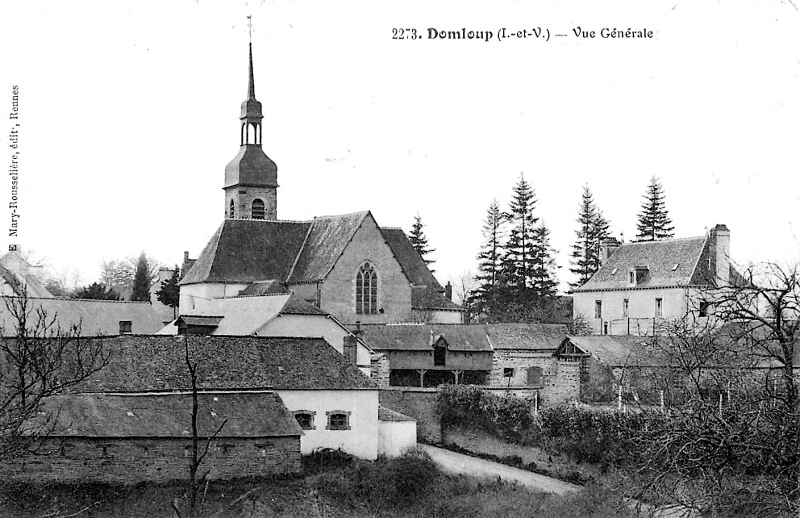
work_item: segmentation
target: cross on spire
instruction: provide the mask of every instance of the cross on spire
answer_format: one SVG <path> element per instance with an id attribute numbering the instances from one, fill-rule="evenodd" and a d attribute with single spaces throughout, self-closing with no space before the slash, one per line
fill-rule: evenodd
<path id="1" fill-rule="evenodd" d="M 251 44 L 252 42 L 252 15 L 248 15 L 247 17 L 248 21 L 247 25 L 249 30 L 249 40 Z"/>

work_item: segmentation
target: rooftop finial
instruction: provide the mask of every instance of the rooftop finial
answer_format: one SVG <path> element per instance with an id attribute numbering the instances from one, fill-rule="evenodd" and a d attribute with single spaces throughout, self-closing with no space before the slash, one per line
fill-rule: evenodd
<path id="1" fill-rule="evenodd" d="M 248 15 L 247 18 L 248 18 L 249 38 L 250 38 L 249 45 L 249 74 L 248 95 L 248 99 L 255 99 L 254 86 L 253 60 L 252 51 L 252 15 Z"/>
<path id="2" fill-rule="evenodd" d="M 249 42 L 252 43 L 252 15 L 247 15 L 248 23 L 247 25 L 249 30 Z"/>

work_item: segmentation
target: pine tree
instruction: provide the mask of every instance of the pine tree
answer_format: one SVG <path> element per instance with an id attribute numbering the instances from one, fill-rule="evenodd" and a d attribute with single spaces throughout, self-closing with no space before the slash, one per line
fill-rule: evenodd
<path id="1" fill-rule="evenodd" d="M 502 288 L 502 276 L 503 240 L 505 236 L 505 228 L 506 218 L 500 209 L 497 200 L 493 200 L 488 209 L 482 230 L 484 242 L 477 257 L 479 262 L 476 280 L 480 285 L 469 295 L 469 304 L 479 313 L 486 313 L 490 314 L 496 312 L 496 308 Z"/>
<path id="2" fill-rule="evenodd" d="M 577 280 L 570 283 L 570 287 L 574 289 L 586 283 L 599 268 L 600 264 L 599 252 L 602 241 L 610 236 L 610 224 L 603 216 L 601 211 L 597 208 L 592 195 L 587 184 L 583 189 L 582 198 L 577 221 L 576 240 L 572 247 L 571 259 L 572 267 L 569 271 L 577 276 Z"/>
<path id="3" fill-rule="evenodd" d="M 120 300 L 120 294 L 112 288 L 97 282 L 95 282 L 90 285 L 82 288 L 74 293 L 74 298 L 83 299 L 106 300 Z"/>
<path id="4" fill-rule="evenodd" d="M 665 206 L 663 188 L 657 177 L 653 176 L 644 196 L 644 200 L 641 206 L 642 211 L 638 214 L 637 233 L 636 240 L 645 241 L 651 241 L 670 238 L 674 236 L 674 228 Z"/>
<path id="5" fill-rule="evenodd" d="M 172 308 L 174 316 L 178 316 L 175 313 L 179 303 L 179 288 L 180 272 L 176 264 L 173 270 L 172 274 L 170 278 L 162 282 L 159 291 L 156 292 L 157 299 L 163 304 Z"/>
<path id="6" fill-rule="evenodd" d="M 555 252 L 550 246 L 549 238 L 550 232 L 543 223 L 534 230 L 534 239 L 532 243 L 531 251 L 530 287 L 534 299 L 541 308 L 545 303 L 545 299 L 553 298 L 556 294 L 558 283 L 556 273 L 557 268 L 554 257 Z"/>
<path id="7" fill-rule="evenodd" d="M 150 269 L 149 262 L 144 252 L 142 252 L 137 261 L 133 282 L 133 290 L 131 298 L 132 301 L 150 301 L 150 286 L 151 282 L 150 277 Z"/>
<path id="8" fill-rule="evenodd" d="M 414 219 L 415 220 L 408 238 L 412 245 L 417 251 L 427 266 L 428 265 L 432 264 L 436 261 L 427 258 L 427 256 L 436 250 L 429 248 L 428 240 L 424 231 L 424 225 L 419 214 L 417 214 Z"/>

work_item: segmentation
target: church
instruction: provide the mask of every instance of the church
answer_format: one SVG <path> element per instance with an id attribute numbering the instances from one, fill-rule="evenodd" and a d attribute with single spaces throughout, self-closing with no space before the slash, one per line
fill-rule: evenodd
<path id="1" fill-rule="evenodd" d="M 452 301 L 451 285 L 441 286 L 400 228 L 381 228 L 369 210 L 341 215 L 315 217 L 312 221 L 278 220 L 277 165 L 262 150 L 262 106 L 255 96 L 252 43 L 249 50 L 249 70 L 247 98 L 241 105 L 240 150 L 224 170 L 224 221 L 197 258 L 191 261 L 185 253 L 180 293 L 180 313 L 195 312 L 209 299 L 265 294 L 279 285 L 346 324 L 413 322 L 438 323 L 462 323 L 464 310 Z"/>

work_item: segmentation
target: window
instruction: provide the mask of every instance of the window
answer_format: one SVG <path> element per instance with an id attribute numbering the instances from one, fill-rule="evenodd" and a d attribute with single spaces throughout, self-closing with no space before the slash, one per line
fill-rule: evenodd
<path id="1" fill-rule="evenodd" d="M 121 320 L 120 322 L 119 320 L 119 333 L 120 335 L 125 334 L 131 334 L 132 332 L 132 321 L 125 320 Z"/>
<path id="2" fill-rule="evenodd" d="M 663 299 L 661 298 L 656 298 L 655 301 L 655 316 L 657 317 L 661 317 L 663 313 Z"/>
<path id="3" fill-rule="evenodd" d="M 302 430 L 314 430 L 315 428 L 314 422 L 315 412 L 308 410 L 299 410 L 294 412 L 294 416 L 296 420 L 300 426 Z"/>
<path id="4" fill-rule="evenodd" d="M 538 367 L 529 367 L 527 371 L 527 384 L 530 386 L 542 386 L 542 369 Z"/>
<path id="5" fill-rule="evenodd" d="M 229 218 L 234 218 L 235 212 L 235 205 L 234 200 L 232 200 L 230 201 L 229 212 Z"/>
<path id="6" fill-rule="evenodd" d="M 635 284 L 636 282 L 636 275 L 634 271 L 630 271 L 632 272 L 629 272 L 629 284 Z"/>
<path id="7" fill-rule="evenodd" d="M 326 429 L 331 430 L 350 430 L 349 419 L 351 412 L 338 410 L 336 411 L 332 411 L 326 412 L 327 418 L 327 424 Z"/>
<path id="8" fill-rule="evenodd" d="M 503 371 L 503 377 L 512 378 L 514 374 L 514 368 L 504 368 Z"/>
<path id="9" fill-rule="evenodd" d="M 704 317 L 708 316 L 709 315 L 711 310 L 711 306 L 710 302 L 706 301 L 702 301 L 700 302 L 699 311 L 699 316 Z"/>
<path id="10" fill-rule="evenodd" d="M 251 214 L 251 219 L 264 220 L 265 218 L 265 207 L 264 202 L 260 199 L 256 199 L 252 201 Z"/>
<path id="11" fill-rule="evenodd" d="M 623 309 L 622 307 L 623 314 L 623 318 L 628 318 L 629 314 L 629 299 L 623 299 Z"/>
<path id="12" fill-rule="evenodd" d="M 602 318 L 602 301 L 596 299 L 595 304 L 595 318 Z"/>
<path id="13" fill-rule="evenodd" d="M 356 314 L 377 314 L 377 287 L 378 279 L 374 268 L 369 262 L 365 262 L 358 271 L 356 278 Z"/>

